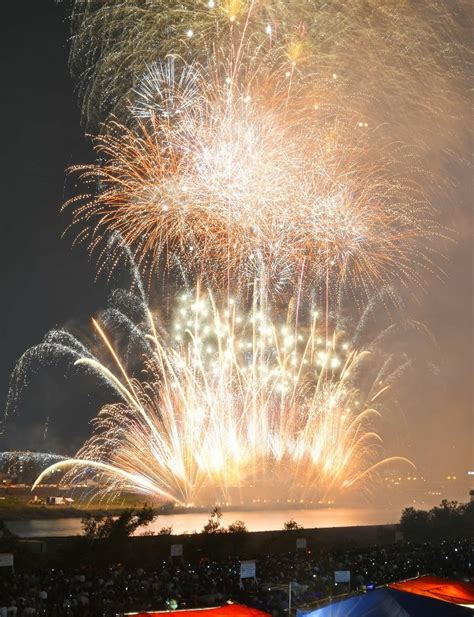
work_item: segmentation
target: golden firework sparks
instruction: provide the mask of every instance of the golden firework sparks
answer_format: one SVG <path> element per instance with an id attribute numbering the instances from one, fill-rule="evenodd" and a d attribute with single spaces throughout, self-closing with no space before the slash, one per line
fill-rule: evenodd
<path id="1" fill-rule="evenodd" d="M 377 139 L 377 134 L 359 133 L 357 123 L 347 112 L 337 121 L 325 119 L 310 106 L 304 85 L 289 88 L 268 76 L 263 91 L 248 83 L 242 88 L 194 65 L 179 72 L 177 84 L 168 82 L 176 73 L 173 57 L 163 65 L 153 67 L 137 91 L 138 125 L 133 129 L 113 121 L 107 133 L 96 138 L 96 150 L 101 163 L 71 168 L 92 190 L 65 203 L 73 208 L 74 223 L 80 223 L 79 241 L 88 238 L 91 251 L 96 250 L 111 232 L 118 232 L 133 251 L 139 264 L 155 269 L 163 256 L 171 267 L 178 261 L 198 278 L 204 277 L 215 287 L 251 286 L 258 276 L 270 296 L 292 293 L 294 286 L 330 288 L 335 295 L 346 289 L 365 297 L 392 277 L 403 283 L 423 284 L 426 272 L 438 270 L 433 261 L 433 242 L 442 235 L 432 216 L 425 196 L 412 177 L 413 165 L 410 150 Z"/>
<path id="2" fill-rule="evenodd" d="M 453 137 L 469 107 L 469 86 L 464 79 L 471 55 L 466 45 L 472 23 L 470 4 L 465 0 L 454 0 L 448 4 L 440 0 L 410 0 L 394 2 L 347 0 L 343 3 L 333 3 L 320 0 L 234 0 L 230 1 L 154 0 L 144 3 L 138 0 L 104 0 L 99 3 L 88 0 L 75 2 L 72 18 L 71 73 L 78 80 L 84 118 L 91 126 L 97 127 L 113 113 L 128 122 L 128 97 L 150 65 L 172 53 L 205 64 L 217 52 L 234 66 L 233 74 L 255 62 L 265 64 L 273 61 L 273 55 L 277 50 L 279 59 L 274 65 L 274 71 L 291 78 L 295 72 L 304 71 L 317 83 L 327 83 L 321 94 L 324 101 L 352 100 L 361 122 L 377 126 L 385 124 L 391 138 L 411 143 L 415 141 L 428 157 L 435 147 L 441 151 L 457 147 Z M 437 127 L 435 144 L 432 126 Z"/>
<path id="3" fill-rule="evenodd" d="M 176 309 L 172 327 L 174 342 L 162 339 L 151 314 L 143 334 L 153 350 L 145 358 L 147 379 L 140 381 L 130 376 L 101 325 L 95 321 L 96 329 L 113 358 L 117 373 L 95 359 L 85 358 L 78 361 L 103 375 L 121 393 L 122 401 L 103 408 L 96 419 L 94 434 L 74 458 L 50 466 L 37 479 L 36 484 L 55 471 L 67 471 L 62 482 L 81 485 L 86 477 L 98 481 L 94 491 L 107 499 L 125 491 L 186 505 L 210 501 L 231 502 L 235 491 L 250 483 L 258 486 L 261 494 L 277 489 L 296 499 L 327 498 L 356 483 L 385 463 L 406 460 L 399 458 L 377 459 L 379 438 L 372 428 L 378 414 L 378 400 L 388 388 L 389 375 L 362 391 L 357 384 L 357 372 L 368 359 L 367 352 L 352 349 L 346 335 L 335 330 L 328 337 L 317 313 L 313 311 L 306 327 L 291 325 L 291 320 L 277 321 L 256 305 L 246 314 L 232 298 L 224 309 L 217 308 L 212 296 L 198 291 L 194 294 L 182 293 Z"/>

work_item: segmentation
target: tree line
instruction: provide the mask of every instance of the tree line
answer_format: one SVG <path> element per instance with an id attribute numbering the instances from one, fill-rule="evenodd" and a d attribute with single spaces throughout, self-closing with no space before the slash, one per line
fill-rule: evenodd
<path id="1" fill-rule="evenodd" d="M 404 509 L 400 521 L 400 529 L 403 533 L 405 540 L 419 542 L 472 536 L 474 531 L 474 501 L 466 503 L 459 503 L 455 501 L 442 500 L 439 506 L 436 506 L 429 510 L 421 510 L 410 507 Z"/>

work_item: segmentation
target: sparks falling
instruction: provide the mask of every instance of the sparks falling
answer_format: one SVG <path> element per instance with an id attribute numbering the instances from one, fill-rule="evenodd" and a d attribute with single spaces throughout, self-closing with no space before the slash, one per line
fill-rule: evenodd
<path id="1" fill-rule="evenodd" d="M 62 481 L 73 486 L 94 479 L 93 493 L 109 499 L 125 491 L 184 505 L 235 501 L 248 484 L 256 486 L 261 494 L 283 491 L 297 500 L 333 497 L 361 480 L 387 462 L 410 462 L 402 458 L 381 459 L 377 457 L 380 439 L 371 427 L 379 414 L 378 405 L 389 389 L 390 375 L 385 375 L 363 391 L 357 384 L 357 374 L 369 360 L 367 352 L 353 349 L 347 336 L 335 330 L 327 337 L 323 319 L 314 310 L 306 326 L 295 327 L 287 320 L 280 322 L 256 305 L 246 314 L 232 298 L 224 309 L 218 309 L 212 295 L 198 291 L 194 294 L 182 293 L 174 312 L 171 341 L 165 330 L 160 332 L 150 311 L 142 333 L 144 346 L 148 351 L 144 361 L 146 379 L 131 377 L 102 325 L 95 320 L 94 326 L 113 360 L 113 370 L 94 358 L 82 358 L 77 363 L 103 375 L 121 395 L 121 401 L 104 407 L 94 422 L 94 433 L 75 458 L 52 465 L 39 476 L 36 485 L 56 470 L 67 471 Z"/>
<path id="2" fill-rule="evenodd" d="M 434 148 L 440 152 L 457 147 L 453 135 L 457 134 L 470 107 L 469 85 L 462 74 L 468 75 L 472 52 L 466 46 L 472 26 L 471 6 L 467 0 L 412 0 L 393 2 L 347 0 L 343 3 L 333 3 L 322 0 L 151 0 L 145 4 L 136 0 L 104 0 L 100 3 L 89 0 L 79 0 L 73 5 L 70 65 L 73 76 L 78 82 L 84 121 L 94 130 L 113 113 L 127 123 L 129 97 L 149 65 L 172 54 L 206 64 L 217 52 L 231 63 L 234 76 L 254 62 L 271 65 L 273 71 L 284 79 L 291 80 L 303 73 L 311 76 L 316 104 L 322 107 L 350 100 L 362 123 L 387 127 L 392 140 L 417 144 L 427 156 Z"/>
<path id="3" fill-rule="evenodd" d="M 19 361 L 12 380 L 11 401 L 16 402 L 31 359 L 54 353 L 93 374 L 111 393 L 111 403 L 102 408 L 94 422 L 94 433 L 74 458 L 52 464 L 35 484 L 57 471 L 65 472 L 62 482 L 76 487 L 91 479 L 90 491 L 108 499 L 127 491 L 181 504 L 242 502 L 244 488 L 256 485 L 262 494 L 275 488 L 297 499 L 327 498 L 361 482 L 383 464 L 407 459 L 383 458 L 376 426 L 407 361 L 394 362 L 391 354 L 381 360 L 371 347 L 354 343 L 332 319 L 340 304 L 362 313 L 373 295 L 392 284 L 415 292 L 429 276 L 442 274 L 438 262 L 447 234 L 436 222 L 426 187 L 443 196 L 431 162 L 438 154 L 454 160 L 451 136 L 466 105 L 466 89 L 458 77 L 469 56 L 457 35 L 467 4 L 459 0 L 451 8 L 439 0 L 394 2 L 348 0 L 340 4 L 317 0 L 120 0 L 77 0 L 72 11 L 71 73 L 77 80 L 84 121 L 98 133 L 94 139 L 97 163 L 71 169 L 82 188 L 64 205 L 72 214 L 76 239 L 98 255 L 99 269 L 120 269 L 124 254 L 148 274 L 151 288 L 155 272 L 171 289 L 182 284 L 172 320 L 161 320 L 148 306 L 141 282 L 134 281 L 140 292 L 140 321 L 113 308 L 93 323 L 107 360 L 64 331 L 56 331 Z M 144 365 L 138 374 L 130 368 L 114 337 L 115 321 L 127 325 L 127 346 L 139 344 L 133 360 Z"/>
<path id="4" fill-rule="evenodd" d="M 132 108 L 139 117 L 137 127 L 130 128 L 113 121 L 107 132 L 96 139 L 96 150 L 101 163 L 71 168 L 90 189 L 65 204 L 72 209 L 78 241 L 87 241 L 90 248 L 110 262 L 110 255 L 101 249 L 110 232 L 119 233 L 142 267 L 154 270 L 165 262 L 171 270 L 178 263 L 198 279 L 205 278 L 213 288 L 250 289 L 257 277 L 270 298 L 294 294 L 295 288 L 325 288 L 333 297 L 348 291 L 362 301 L 395 277 L 404 285 L 422 285 L 428 272 L 438 272 L 433 243 L 445 235 L 434 220 L 428 201 L 412 176 L 414 156 L 409 150 L 360 133 L 355 120 L 346 111 L 340 119 L 322 118 L 308 103 L 305 87 L 289 90 L 262 71 L 256 93 L 251 82 L 239 86 L 194 65 L 177 70 L 173 56 L 164 63 L 151 67 L 136 90 L 136 102 Z M 377 164 L 374 160 L 374 139 L 377 149 Z"/>

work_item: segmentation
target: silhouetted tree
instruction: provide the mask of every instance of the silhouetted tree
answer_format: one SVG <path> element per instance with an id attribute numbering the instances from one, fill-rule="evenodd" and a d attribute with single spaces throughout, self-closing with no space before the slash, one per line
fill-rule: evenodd
<path id="1" fill-rule="evenodd" d="M 457 508 L 460 514 L 460 529 L 459 531 L 461 536 L 472 536 L 474 528 L 474 501 L 471 501 L 461 505 Z"/>
<path id="2" fill-rule="evenodd" d="M 142 510 L 126 509 L 115 519 L 111 516 L 93 516 L 89 515 L 83 518 L 81 522 L 84 536 L 93 539 L 101 539 L 108 540 L 113 543 L 119 542 L 131 536 L 140 527 L 147 526 L 156 518 L 157 514 L 151 507 L 144 505 Z"/>
<path id="3" fill-rule="evenodd" d="M 172 533 L 172 526 L 167 526 L 169 527 L 164 526 L 166 527 L 162 527 L 158 532 L 158 535 L 171 535 Z"/>
<path id="4" fill-rule="evenodd" d="M 429 512 L 422 510 L 417 510 L 411 506 L 403 510 L 400 522 L 400 528 L 404 535 L 405 539 L 410 540 L 422 540 L 427 539 L 430 534 L 429 523 Z"/>
<path id="5" fill-rule="evenodd" d="M 305 528 L 303 526 L 298 524 L 295 520 L 291 518 L 288 521 L 284 522 L 283 529 L 286 531 L 300 530 Z"/>
<path id="6" fill-rule="evenodd" d="M 474 528 L 474 503 L 459 504 L 458 502 L 454 501 L 443 500 L 440 505 L 435 507 L 428 511 L 420 510 L 410 507 L 403 510 L 400 522 L 400 528 L 407 540 L 412 541 L 438 540 L 465 536 L 471 535 Z"/>
<path id="7" fill-rule="evenodd" d="M 448 537 L 456 533 L 459 529 L 461 521 L 461 512 L 458 506 L 458 502 L 454 501 L 442 500 L 440 506 L 435 507 L 430 510 L 430 521 L 433 532 L 442 537 Z"/>
<path id="8" fill-rule="evenodd" d="M 216 506 L 212 511 L 209 518 L 207 523 L 203 527 L 202 533 L 209 534 L 221 533 L 225 533 L 225 528 L 223 528 L 221 524 L 222 512 L 220 508 Z"/>
<path id="9" fill-rule="evenodd" d="M 238 520 L 236 520 L 234 523 L 230 524 L 227 530 L 230 533 L 240 533 L 240 534 L 249 532 L 244 521 Z"/>

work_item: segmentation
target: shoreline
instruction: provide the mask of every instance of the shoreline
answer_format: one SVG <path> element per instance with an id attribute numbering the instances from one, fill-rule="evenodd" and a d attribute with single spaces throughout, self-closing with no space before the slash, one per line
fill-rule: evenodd
<path id="1" fill-rule="evenodd" d="M 240 512 L 229 510 L 222 513 L 221 526 L 223 531 L 238 521 L 242 521 L 248 533 L 263 532 L 277 533 L 283 530 L 287 522 L 293 520 L 298 526 L 297 533 L 305 533 L 301 530 L 341 528 L 353 529 L 361 527 L 373 526 L 396 525 L 400 519 L 400 510 L 396 508 L 389 509 L 345 508 L 332 507 L 324 509 L 288 510 L 264 510 Z M 23 518 L 4 519 L 5 523 L 14 534 L 21 538 L 36 538 L 76 536 L 82 534 L 83 526 L 80 515 L 84 516 L 84 512 L 68 512 L 69 517 L 56 518 L 62 514 L 61 510 L 55 510 L 40 518 L 36 512 L 22 512 Z M 171 535 L 175 538 L 181 535 L 194 535 L 202 532 L 209 519 L 209 510 L 204 510 L 199 512 L 171 513 L 160 515 L 144 529 L 138 531 L 137 535 Z M 120 513 L 111 509 L 105 512 L 110 515 Z"/>
<path id="2" fill-rule="evenodd" d="M 87 504 L 70 506 L 56 505 L 10 504 L 0 502 L 0 520 L 18 521 L 29 520 L 81 519 L 88 515 L 95 516 L 119 516 L 125 509 L 139 509 L 148 504 L 157 511 L 159 517 L 190 514 L 210 514 L 215 505 L 186 507 L 171 507 L 165 504 L 160 506 L 143 502 L 135 503 L 103 505 Z M 269 504 L 260 504 L 218 506 L 223 513 L 230 512 L 240 512 L 244 513 L 260 511 L 264 509 L 270 512 L 275 512 L 291 510 L 301 511 L 308 510 L 328 510 L 336 508 L 349 508 L 354 509 L 370 507 L 370 504 L 332 503 L 328 504 L 314 503 L 277 503 Z"/>
<path id="3" fill-rule="evenodd" d="M 140 566 L 155 563 L 157 559 L 164 560 L 169 559 L 173 545 L 182 544 L 184 559 L 194 562 L 210 557 L 218 559 L 233 555 L 245 559 L 258 559 L 260 555 L 279 554 L 298 551 L 297 540 L 303 537 L 306 541 L 306 550 L 311 552 L 341 547 L 359 547 L 390 544 L 400 541 L 397 524 L 382 524 L 380 525 L 358 525 L 342 527 L 338 526 L 322 528 L 315 527 L 288 531 L 281 530 L 251 531 L 244 533 L 225 533 L 221 534 L 191 533 L 167 535 L 135 535 L 126 539 L 120 550 L 120 562 L 139 563 Z M 19 546 L 23 547 L 25 554 L 34 554 L 43 562 L 51 562 L 62 563 L 69 560 L 71 555 L 81 554 L 87 546 L 92 546 L 86 537 L 79 535 L 57 536 L 39 535 L 33 538 L 19 538 Z M 96 539 L 92 545 L 103 542 Z"/>

